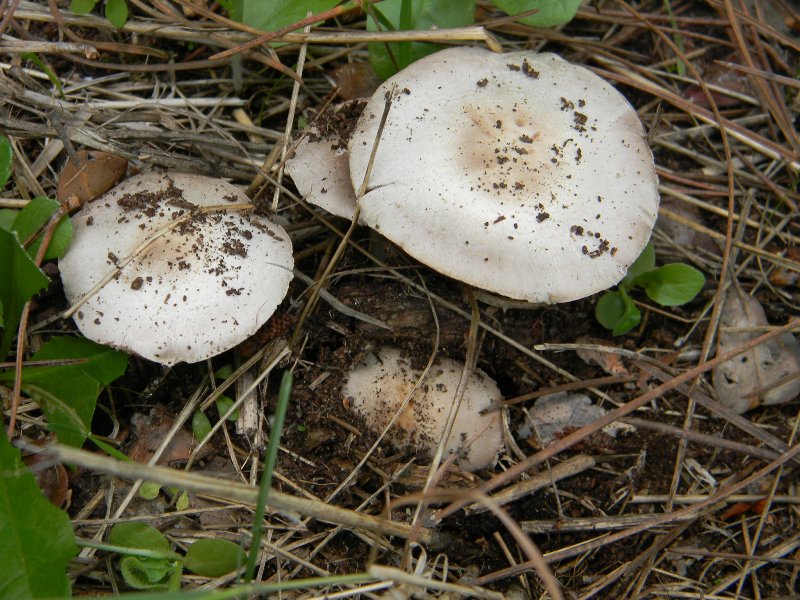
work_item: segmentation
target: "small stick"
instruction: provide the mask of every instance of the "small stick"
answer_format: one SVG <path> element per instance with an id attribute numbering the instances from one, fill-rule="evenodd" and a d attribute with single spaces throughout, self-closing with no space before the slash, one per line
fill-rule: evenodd
<path id="1" fill-rule="evenodd" d="M 506 488 L 500 492 L 489 497 L 493 503 L 501 506 L 512 502 L 556 482 L 575 475 L 595 466 L 596 462 L 592 456 L 580 454 L 554 466 L 548 471 L 543 471 Z M 491 509 L 488 505 L 475 503 L 464 508 L 465 512 L 469 515 L 484 513 Z"/>
<path id="2" fill-rule="evenodd" d="M 91 470 L 128 479 L 144 479 L 193 491 L 210 494 L 254 505 L 259 490 L 255 487 L 164 467 L 148 466 L 138 463 L 120 461 L 85 451 L 56 444 L 45 449 L 32 447 L 31 450 L 51 454 L 56 461 L 79 465 Z M 328 523 L 339 524 L 405 538 L 410 534 L 411 527 L 407 524 L 349 510 L 319 501 L 294 496 L 272 489 L 269 494 L 268 505 L 274 510 L 290 514 L 301 513 Z M 447 536 L 429 528 L 421 528 L 419 538 L 420 542 L 430 546 L 443 546 L 447 540 Z"/>
<path id="3" fill-rule="evenodd" d="M 556 519 L 547 519 L 532 521 L 520 521 L 521 528 L 527 533 L 541 534 L 546 533 L 580 532 L 624 529 L 630 527 L 648 523 L 656 515 L 650 514 L 633 514 L 629 515 Z M 679 515 L 674 521 L 687 521 L 695 518 L 694 515 Z"/>

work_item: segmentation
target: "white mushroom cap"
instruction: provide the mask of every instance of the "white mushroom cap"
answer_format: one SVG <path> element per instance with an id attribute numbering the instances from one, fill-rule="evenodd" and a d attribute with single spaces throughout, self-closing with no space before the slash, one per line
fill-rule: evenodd
<path id="1" fill-rule="evenodd" d="M 156 239 L 78 309 L 74 317 L 81 332 L 92 340 L 139 354 L 148 359 L 169 365 L 180 361 L 197 362 L 220 353 L 244 340 L 269 318 L 286 294 L 292 275 L 293 262 L 290 239 L 281 227 L 247 212 L 223 210 L 197 214 Z M 208 177 L 172 172 L 151 172 L 129 178 L 73 216 L 74 237 L 71 246 L 58 263 L 68 300 L 73 304 L 90 291 L 154 233 L 196 207 L 250 202 L 245 195 L 230 183 Z"/>
<path id="2" fill-rule="evenodd" d="M 359 98 L 339 104 L 326 111 L 311 125 L 295 148 L 292 156 L 286 161 L 285 168 L 298 190 L 308 202 L 320 207 L 337 216 L 352 219 L 356 205 L 355 191 L 350 179 L 349 168 L 348 136 L 367 100 Z"/>
<path id="3" fill-rule="evenodd" d="M 363 364 L 352 370 L 343 389 L 344 396 L 350 398 L 351 408 L 361 414 L 370 428 L 377 432 L 383 430 L 421 375 L 421 371 L 415 370 L 397 349 L 385 348 L 375 354 L 369 355 Z M 389 433 L 389 441 L 400 446 L 412 446 L 432 458 L 441 437 L 464 365 L 444 357 L 437 360 L 426 379 L 417 390 Z M 476 435 L 480 436 L 455 463 L 471 471 L 493 466 L 497 460 L 503 441 L 500 413 L 496 410 L 481 416 L 480 411 L 501 402 L 502 397 L 496 383 L 480 370 L 476 370 L 469 379 L 463 399 L 448 441 L 447 451 L 452 453 L 464 448 L 466 442 Z"/>
<path id="4" fill-rule="evenodd" d="M 349 143 L 351 181 L 362 182 L 383 108 L 385 94 L 396 89 L 365 196 L 361 200 L 361 220 L 434 269 L 465 282 L 515 299 L 551 303 L 578 299 L 617 284 L 645 246 L 657 215 L 658 193 L 653 158 L 635 111 L 618 91 L 590 71 L 553 55 L 528 52 L 497 54 L 481 49 L 464 47 L 445 50 L 418 61 L 385 82 L 371 98 Z"/>

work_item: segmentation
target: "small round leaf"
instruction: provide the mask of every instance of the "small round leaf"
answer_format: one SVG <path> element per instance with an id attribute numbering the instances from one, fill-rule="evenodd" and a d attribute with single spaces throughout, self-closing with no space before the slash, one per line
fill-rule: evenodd
<path id="1" fill-rule="evenodd" d="M 605 327 L 611 330 L 613 335 L 621 335 L 633 329 L 641 321 L 641 314 L 627 294 L 619 291 L 605 293 L 599 300 L 595 307 L 595 316 L 599 323 Z"/>
<path id="2" fill-rule="evenodd" d="M 105 13 L 106 18 L 118 29 L 124 26 L 128 18 L 128 9 L 126 0 L 106 0 Z"/>
<path id="3" fill-rule="evenodd" d="M 196 440 L 201 441 L 207 437 L 210 434 L 212 427 L 211 423 L 207 416 L 200 409 L 194 413 L 192 420 L 192 430 Z"/>
<path id="4" fill-rule="evenodd" d="M 87 14 L 91 12 L 96 4 L 98 0 L 71 0 L 70 9 L 73 13 L 78 14 Z"/>
<path id="5" fill-rule="evenodd" d="M 551 27 L 569 22 L 575 15 L 581 3 L 581 0 L 493 0 L 493 4 L 510 15 L 522 13 L 534 9 L 539 9 L 536 13 L 519 19 L 519 22 L 536 27 Z"/>
<path id="6" fill-rule="evenodd" d="M 221 419 L 233 405 L 234 401 L 230 398 L 224 395 L 219 397 L 216 401 L 216 408 Z M 239 416 L 239 410 L 237 409 L 230 414 L 227 419 L 233 422 L 237 421 Z"/>
<path id="7" fill-rule="evenodd" d="M 645 273 L 637 277 L 635 283 L 644 289 L 649 298 L 664 306 L 677 306 L 685 304 L 693 299 L 704 286 L 705 278 L 701 271 L 682 263 L 673 263 Z"/>
<path id="8" fill-rule="evenodd" d="M 155 552 L 162 552 L 167 555 L 173 554 L 169 542 L 163 534 L 153 527 L 145 523 L 139 522 L 117 523 L 112 529 L 107 540 L 110 544 L 127 548 L 132 548 L 152 551 Z"/>
<path id="9" fill-rule="evenodd" d="M 180 562 L 163 559 L 155 559 L 143 557 L 127 556 L 120 561 L 120 570 L 127 584 L 136 589 L 156 591 L 169 591 L 178 589 L 181 569 Z M 175 585 L 176 579 L 177 572 L 177 586 Z"/>
<path id="10" fill-rule="evenodd" d="M 217 577 L 232 571 L 239 565 L 243 563 L 243 556 L 240 546 L 230 541 L 221 539 L 201 539 L 191 545 L 186 553 L 185 567 L 196 574 L 208 577 Z"/>
<path id="11" fill-rule="evenodd" d="M 145 481 L 140 487 L 138 495 L 142 498 L 146 500 L 152 500 L 156 498 L 160 494 L 161 485 L 155 482 L 151 481 Z"/>

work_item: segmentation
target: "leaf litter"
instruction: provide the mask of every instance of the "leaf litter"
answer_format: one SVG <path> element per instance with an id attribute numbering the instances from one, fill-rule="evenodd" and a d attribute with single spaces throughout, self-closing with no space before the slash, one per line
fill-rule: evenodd
<path id="1" fill-rule="evenodd" d="M 391 332 L 321 305 L 302 318 L 307 288 L 294 284 L 276 317 L 234 355 L 219 360 L 257 368 L 255 425 L 268 436 L 276 384 L 267 344 L 288 337 L 303 341 L 293 347 L 296 383 L 276 475 L 276 489 L 406 524 L 410 513 L 398 503 L 430 480 L 426 460 L 407 450 L 381 445 L 373 449 L 364 423 L 353 416 L 340 395 L 341 375 L 380 344 L 398 345 L 420 369 L 432 352 L 463 361 L 470 348 L 479 367 L 497 379 L 506 398 L 518 398 L 570 384 L 608 411 L 656 387 L 645 376 L 608 383 L 600 366 L 579 361 L 574 350 L 535 352 L 534 345 L 557 342 L 582 344 L 580 337 L 602 338 L 627 354 L 628 370 L 644 361 L 668 379 L 692 373 L 695 386 L 676 387 L 646 403 L 634 416 L 660 431 L 639 427 L 593 457 L 597 465 L 523 496 L 506 507 L 513 521 L 550 523 L 531 534 L 565 591 L 579 597 L 635 597 L 702 594 L 728 598 L 796 594 L 796 450 L 797 401 L 756 407 L 743 417 L 789 449 L 783 456 L 746 453 L 746 447 L 768 450 L 729 419 L 694 405 L 696 395 L 710 393 L 700 367 L 711 357 L 711 336 L 738 347 L 754 333 L 729 331 L 728 311 L 714 307 L 713 289 L 686 307 L 664 309 L 635 298 L 645 318 L 637 331 L 614 339 L 592 321 L 592 301 L 524 310 L 497 302 L 478 304 L 476 333 L 471 335 L 468 291 L 422 267 L 375 236 L 357 229 L 324 286 L 340 302 L 392 326 Z M 655 153 L 662 197 L 692 210 L 662 209 L 660 219 L 674 225 L 654 237 L 659 262 L 689 261 L 714 281 L 731 277 L 762 306 L 765 317 L 755 329 L 787 323 L 798 315 L 798 196 L 792 185 L 800 162 L 795 120 L 798 43 L 760 4 L 673 3 L 671 16 L 660 2 L 636 10 L 628 3 L 581 8 L 576 19 L 560 31 L 535 30 L 509 20 L 486 23 L 507 50 L 535 46 L 588 66 L 621 89 L 638 110 Z M 334 93 L 330 81 L 343 64 L 367 62 L 363 49 L 316 45 L 313 29 L 300 97 L 291 98 L 291 77 L 300 44 L 290 37 L 267 53 L 247 49 L 238 66 L 228 58 L 210 62 L 207 57 L 251 37 L 226 25 L 207 33 L 215 12 L 181 21 L 162 4 L 149 6 L 147 18 L 136 8 L 122 33 L 137 30 L 147 61 L 103 18 L 51 12 L 41 4 L 18 2 L 14 18 L 35 37 L 54 40 L 59 29 L 107 53 L 100 61 L 65 53 L 47 54 L 48 64 L 61 80 L 65 98 L 55 99 L 48 76 L 13 54 L 0 68 L 0 123 L 18 153 L 12 183 L 3 193 L 7 199 L 56 193 L 56 175 L 67 159 L 58 130 L 75 146 L 127 158 L 134 169 L 160 167 L 225 177 L 242 186 L 277 175 L 288 112 L 309 121 Z M 368 562 L 406 565 L 403 538 L 283 512 L 268 515 L 272 536 L 264 551 L 264 578 L 288 580 L 364 570 Z M 539 594 L 542 585 L 520 542 L 496 516 L 470 517 L 456 511 L 438 527 L 455 541 L 441 548 L 449 568 L 429 555 L 415 564 L 421 580 L 490 585 L 503 592 Z M 163 450 L 191 418 L 191 407 L 211 404 L 229 380 L 211 383 L 202 365 L 167 369 L 133 358 L 127 375 L 101 397 L 92 430 L 130 454 L 132 417 L 163 403 L 172 416 L 159 445 Z M 348 225 L 304 204 L 288 182 L 278 190 L 277 217 L 290 225 L 297 267 L 307 278 L 319 279 Z M 249 528 L 252 513 L 240 502 L 208 497 L 177 514 L 164 491 L 153 511 L 140 512 L 177 542 L 211 535 L 239 537 Z M 127 479 L 115 479 L 112 486 L 86 470 L 72 481 L 69 511 L 80 539 L 98 536 L 115 518 L 138 516 Z M 513 431 L 542 398 L 533 397 L 502 409 L 509 428 L 500 469 L 465 475 L 449 466 L 438 487 L 440 503 L 464 496 L 464 487 L 491 486 L 532 451 Z M 234 480 L 256 481 L 260 448 L 225 424 L 215 439 L 215 456 L 194 461 L 192 472 L 218 475 L 225 460 Z M 32 347 L 71 324 L 51 318 L 67 305 L 57 283 L 38 297 L 28 324 Z M 112 575 L 96 550 L 84 549 L 74 592 L 108 591 Z M 574 457 L 569 436 L 554 442 L 541 474 Z M 33 401 L 20 406 L 25 436 L 46 436 Z M 754 517 L 728 519 L 713 506 L 758 502 Z M 572 529 L 586 517 L 626 527 L 605 539 L 589 528 Z M 237 511 L 220 530 L 203 530 L 200 517 L 216 510 Z M 275 188 L 263 182 L 252 199 L 270 210 Z M 780 335 L 766 354 L 776 365 L 788 357 Z M 502 485 L 506 490 L 538 474 L 529 470 Z M 343 36 L 360 28 L 358 16 L 340 26 Z M 696 234 L 677 243 L 675 224 Z M 758 374 L 764 362 L 749 349 Z M 753 385 L 738 399 L 767 388 Z M 709 473 L 702 482 L 690 474 Z M 164 62 L 169 52 L 181 60 Z M 184 578 L 187 589 L 199 580 Z"/>

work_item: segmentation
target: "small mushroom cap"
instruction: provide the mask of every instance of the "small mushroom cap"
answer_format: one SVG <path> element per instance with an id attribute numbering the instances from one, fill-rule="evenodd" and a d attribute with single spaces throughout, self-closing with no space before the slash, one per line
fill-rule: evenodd
<path id="1" fill-rule="evenodd" d="M 461 281 L 516 299 L 546 303 L 571 301 L 607 288 L 618 282 L 645 246 L 657 215 L 658 193 L 653 158 L 636 113 L 619 91 L 587 69 L 569 63 L 554 55 L 523 52 L 496 54 L 482 49 L 462 47 L 445 50 L 418 61 L 385 82 L 371 98 L 350 141 L 350 172 L 354 184 L 364 178 L 387 92 L 396 89 L 365 196 L 359 200 L 362 220 L 427 265 Z"/>
<path id="2" fill-rule="evenodd" d="M 285 296 L 292 276 L 293 262 L 289 238 L 281 227 L 247 212 L 223 210 L 196 214 L 156 239 L 78 309 L 74 317 L 81 332 L 92 340 L 138 354 L 167 366 L 181 361 L 198 362 L 231 348 L 255 332 L 268 319 Z M 129 256 L 155 232 L 198 207 L 250 202 L 235 186 L 218 179 L 174 172 L 151 172 L 129 178 L 97 200 L 87 205 L 73 217 L 74 236 L 71 246 L 58 263 L 68 301 L 75 303 Z"/>
<path id="3" fill-rule="evenodd" d="M 363 416 L 369 428 L 377 432 L 383 430 L 421 375 L 421 371 L 415 370 L 397 349 L 386 348 L 368 356 L 364 363 L 351 371 L 343 389 L 344 396 L 350 398 L 352 408 Z M 444 357 L 437 361 L 400 416 L 389 434 L 389 440 L 399 446 L 413 446 L 432 458 L 441 437 L 464 365 Z M 456 462 L 463 468 L 472 471 L 493 466 L 497 460 L 503 441 L 500 411 L 493 411 L 481 416 L 480 411 L 501 402 L 502 396 L 494 381 L 481 371 L 477 369 L 470 378 L 448 442 L 447 451 L 453 453 L 463 448 L 466 442 L 475 436 L 480 435 Z"/>
<path id="4" fill-rule="evenodd" d="M 295 148 L 292 156 L 286 161 L 285 168 L 298 190 L 308 202 L 320 207 L 337 216 L 352 219 L 356 206 L 355 190 L 350 180 L 348 143 L 349 137 L 366 102 L 364 98 L 357 98 L 337 105 L 326 111 L 311 125 Z"/>

